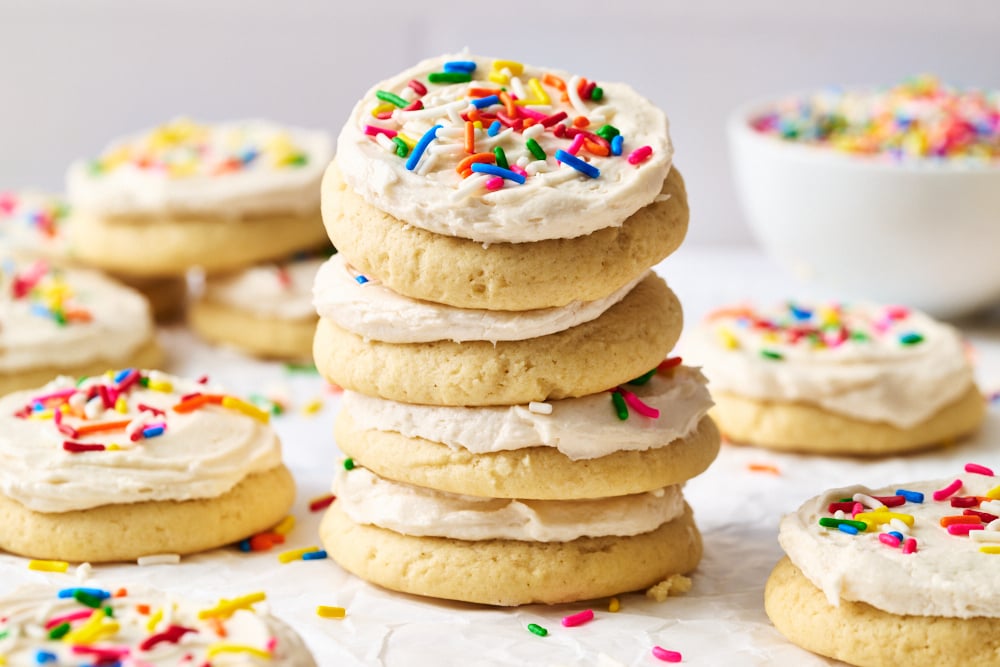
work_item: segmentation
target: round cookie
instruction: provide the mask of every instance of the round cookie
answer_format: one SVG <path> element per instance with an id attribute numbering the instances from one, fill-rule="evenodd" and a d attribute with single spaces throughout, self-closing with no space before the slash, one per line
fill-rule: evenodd
<path id="1" fill-rule="evenodd" d="M 403 402 L 437 405 L 509 405 L 592 394 L 614 387 L 655 368 L 678 339 L 683 320 L 679 302 L 660 277 L 649 275 L 624 298 L 598 318 L 561 332 L 523 341 L 490 342 L 485 341 L 394 344 L 365 340 L 321 317 L 314 344 L 314 356 L 318 370 L 330 381 L 349 390 Z"/>
<path id="2" fill-rule="evenodd" d="M 162 362 L 162 353 L 155 339 L 155 332 L 148 303 L 139 293 L 95 272 L 81 269 L 56 269 L 43 260 L 15 260 L 7 257 L 0 267 L 0 276 L 5 286 L 0 292 L 0 394 L 44 383 L 57 374 L 89 375 L 102 372 L 111 367 L 129 364 L 153 365 Z"/>
<path id="3" fill-rule="evenodd" d="M 320 528 L 321 541 L 332 558 L 351 573 L 383 587 L 407 593 L 484 604 L 510 606 L 533 603 L 554 604 L 597 598 L 650 587 L 672 575 L 691 572 L 700 561 L 702 550 L 701 538 L 687 505 L 682 516 L 653 531 L 635 536 L 584 537 L 568 542 L 533 542 L 510 540 L 467 541 L 438 537 L 413 537 L 375 526 L 353 523 L 334 503 L 324 516 Z"/>
<path id="4" fill-rule="evenodd" d="M 957 330 L 908 308 L 860 303 L 816 305 L 790 303 L 766 309 L 743 306 L 723 309 L 711 314 L 686 342 L 685 357 L 702 365 L 712 384 L 717 404 L 712 414 L 723 435 L 736 442 L 782 450 L 841 455 L 887 455 L 949 443 L 976 430 L 985 415 L 985 403 L 974 382 L 972 369 Z"/>
<path id="5" fill-rule="evenodd" d="M 332 152 L 327 134 L 283 127 L 257 120 L 205 125 L 180 118 L 146 132 L 114 141 L 96 161 L 75 163 L 68 173 L 68 194 L 74 213 L 70 239 L 76 256 L 88 264 L 135 277 L 181 276 L 191 266 L 200 266 L 209 272 L 232 271 L 253 263 L 277 259 L 320 245 L 325 240 L 319 214 L 319 183 Z"/>
<path id="6" fill-rule="evenodd" d="M 314 258 L 288 261 L 279 264 L 256 266 L 231 275 L 207 277 L 203 296 L 193 303 L 189 313 L 189 323 L 196 333 L 212 342 L 231 345 L 255 355 L 271 358 L 298 360 L 311 360 L 312 343 L 316 328 L 317 316 L 312 306 L 311 295 L 313 280 L 323 260 Z"/>
<path id="7" fill-rule="evenodd" d="M 287 513 L 294 499 L 294 482 L 281 461 L 280 443 L 267 422 L 267 414 L 238 399 L 207 386 L 154 371 L 125 370 L 78 381 L 61 377 L 38 390 L 11 394 L 0 399 L 0 455 L 6 463 L 0 473 L 0 548 L 32 558 L 98 562 L 127 560 L 158 553 L 188 554 L 229 544 L 273 526 Z"/>
<path id="8" fill-rule="evenodd" d="M 267 599 L 264 593 L 253 593 L 211 603 L 139 586 L 119 587 L 28 585 L 0 598 L 0 653 L 8 665 L 109 665 L 153 667 L 173 667 L 180 664 L 245 665 L 270 665 L 274 667 L 315 667 L 316 663 L 299 635 L 286 624 L 254 605 Z"/>
<path id="9" fill-rule="evenodd" d="M 686 234 L 689 215 L 683 179 L 677 169 L 672 169 L 663 183 L 660 197 L 625 220 L 621 226 L 604 228 L 578 238 L 545 240 L 528 243 L 483 243 L 433 233 L 407 224 L 371 206 L 347 186 L 335 161 L 328 169 L 323 182 L 323 219 L 334 246 L 361 272 L 376 278 L 394 291 L 407 296 L 463 308 L 499 310 L 526 310 L 563 306 L 576 300 L 595 300 L 611 294 L 678 249 Z"/>

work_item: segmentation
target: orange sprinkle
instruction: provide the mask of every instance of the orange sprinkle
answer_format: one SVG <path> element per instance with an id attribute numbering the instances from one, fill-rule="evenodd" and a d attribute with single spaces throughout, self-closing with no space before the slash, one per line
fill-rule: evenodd
<path id="1" fill-rule="evenodd" d="M 585 148 L 592 153 L 599 156 L 608 156 L 610 153 L 609 149 L 601 144 L 589 138 L 585 137 L 583 143 Z"/>
<path id="2" fill-rule="evenodd" d="M 495 155 L 492 153 L 477 153 L 467 157 L 460 161 L 456 168 L 456 171 L 461 174 L 465 169 L 471 169 L 471 165 L 474 163 L 495 163 Z"/>
<path id="3" fill-rule="evenodd" d="M 120 588 L 114 593 L 114 597 L 118 598 L 123 597 L 127 597 L 128 593 L 126 588 Z"/>
<path id="4" fill-rule="evenodd" d="M 471 168 L 467 168 L 463 170 L 462 170 L 461 174 L 460 174 L 463 179 L 467 178 L 471 176 L 473 172 L 472 172 Z"/>
<path id="5" fill-rule="evenodd" d="M 471 155 L 475 155 L 475 127 L 472 121 L 467 121 L 465 124 L 465 151 Z"/>
<path id="6" fill-rule="evenodd" d="M 959 524 L 981 524 L 982 522 L 981 517 L 974 515 L 955 515 L 951 516 L 945 516 L 940 519 L 940 525 L 943 527 Z"/>
<path id="7" fill-rule="evenodd" d="M 747 465 L 749 470 L 755 472 L 764 472 L 776 475 L 780 475 L 780 471 L 778 467 L 770 464 L 751 463 Z"/>
<path id="8" fill-rule="evenodd" d="M 220 637 L 227 637 L 227 633 L 226 629 L 221 620 L 217 617 L 211 617 L 205 620 L 212 626 L 213 631 Z"/>
<path id="9" fill-rule="evenodd" d="M 517 114 L 515 105 L 509 94 L 505 91 L 501 91 L 498 95 L 502 103 L 504 104 L 507 115 L 511 118 L 517 118 Z"/>
<path id="10" fill-rule="evenodd" d="M 124 429 L 129 424 L 131 420 L 119 420 L 115 421 L 92 424 L 85 424 L 75 428 L 79 436 L 95 433 Z"/>
<path id="11" fill-rule="evenodd" d="M 576 116 L 573 121 L 573 126 L 579 129 L 583 129 L 589 126 L 590 122 L 588 118 L 584 116 Z"/>
<path id="12" fill-rule="evenodd" d="M 531 118 L 525 118 L 523 121 L 523 126 L 521 126 L 525 129 L 532 126 L 533 125 L 537 122 L 535 119 Z"/>
<path id="13" fill-rule="evenodd" d="M 68 310 L 64 313 L 64 317 L 69 321 L 73 321 L 85 323 L 93 320 L 92 316 L 89 311 L 81 310 Z"/>
<path id="14" fill-rule="evenodd" d="M 250 546 L 252 551 L 265 551 L 270 549 L 274 546 L 280 544 L 284 544 L 285 540 L 284 535 L 272 532 L 265 532 L 254 535 L 250 539 Z"/>
<path id="15" fill-rule="evenodd" d="M 566 83 L 559 77 L 551 73 L 545 73 L 542 79 L 542 82 L 561 91 L 566 91 Z"/>
<path id="16" fill-rule="evenodd" d="M 588 83 L 587 79 L 581 77 L 577 87 L 577 92 L 582 96 L 584 91 L 587 87 Z"/>
<path id="17" fill-rule="evenodd" d="M 474 122 L 480 120 L 480 113 L 478 109 L 474 108 L 469 111 L 467 115 L 469 120 Z"/>
<path id="18" fill-rule="evenodd" d="M 150 609 L 149 605 L 145 604 L 139 604 L 135 607 L 139 613 L 143 615 L 147 615 L 150 613 Z"/>
<path id="19" fill-rule="evenodd" d="M 172 410 L 179 413 L 188 413 L 198 409 L 207 404 L 222 404 L 223 395 L 202 394 L 188 399 L 173 406 Z"/>
<path id="20" fill-rule="evenodd" d="M 709 321 L 717 319 L 729 317 L 734 318 L 750 318 L 754 316 L 753 310 L 746 307 L 731 307 L 727 308 L 721 308 L 710 312 L 705 319 Z"/>
<path id="21" fill-rule="evenodd" d="M 474 98 L 483 97 L 487 97 L 501 93 L 501 89 L 475 87 L 467 89 L 467 95 Z"/>

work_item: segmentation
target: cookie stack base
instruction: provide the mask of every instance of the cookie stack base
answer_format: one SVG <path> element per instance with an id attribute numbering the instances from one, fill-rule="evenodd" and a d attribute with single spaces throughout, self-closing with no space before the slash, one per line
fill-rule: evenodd
<path id="1" fill-rule="evenodd" d="M 682 516 L 649 533 L 628 537 L 611 536 L 579 539 L 563 543 L 526 542 L 511 540 L 465 541 L 439 537 L 412 537 L 374 526 L 355 524 L 333 504 L 320 525 L 320 536 L 329 555 L 345 569 L 366 580 L 389 589 L 412 594 L 491 605 L 508 606 L 535 603 L 555 604 L 598 598 L 649 587 L 673 575 L 692 572 L 702 556 L 702 543 L 689 506 Z"/>
<path id="2" fill-rule="evenodd" d="M 979 617 L 966 619 L 926 616 L 902 616 L 882 611 L 865 603 L 842 600 L 837 607 L 830 605 L 822 591 L 814 586 L 786 556 L 774 569 L 765 588 L 765 609 L 776 628 L 793 643 L 812 652 L 864 667 L 903 665 L 910 667 L 968 667 L 1000 664 L 1000 618 Z"/>

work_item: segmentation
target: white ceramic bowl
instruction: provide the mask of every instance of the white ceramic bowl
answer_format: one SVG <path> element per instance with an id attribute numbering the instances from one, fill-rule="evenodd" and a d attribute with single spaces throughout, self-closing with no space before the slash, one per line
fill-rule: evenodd
<path id="1" fill-rule="evenodd" d="M 894 162 L 843 153 L 830 148 L 797 143 L 756 131 L 749 123 L 774 107 L 774 101 L 746 105 L 731 115 L 728 130 L 735 179 L 747 219 L 765 250 L 801 278 L 825 285 L 848 297 L 915 306 L 941 318 L 963 315 L 1000 302 L 1000 165 L 959 161 L 909 160 Z"/>

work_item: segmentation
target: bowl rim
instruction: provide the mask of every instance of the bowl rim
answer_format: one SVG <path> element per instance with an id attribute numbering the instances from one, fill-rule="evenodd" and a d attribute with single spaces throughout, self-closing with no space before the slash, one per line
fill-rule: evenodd
<path id="1" fill-rule="evenodd" d="M 922 173 L 1000 174 L 1000 159 L 989 161 L 977 161 L 972 159 L 932 158 L 924 157 L 895 160 L 885 158 L 884 154 L 855 154 L 837 150 L 827 146 L 786 140 L 754 129 L 750 123 L 752 119 L 775 107 L 778 102 L 799 98 L 806 98 L 818 93 L 823 89 L 815 89 L 807 91 L 801 90 L 780 95 L 760 96 L 738 105 L 728 115 L 726 124 L 731 144 L 738 138 L 751 141 L 760 146 L 777 152 L 784 151 L 789 155 L 805 160 L 879 171 Z M 844 88 L 864 88 L 867 86 L 844 86 Z"/>

